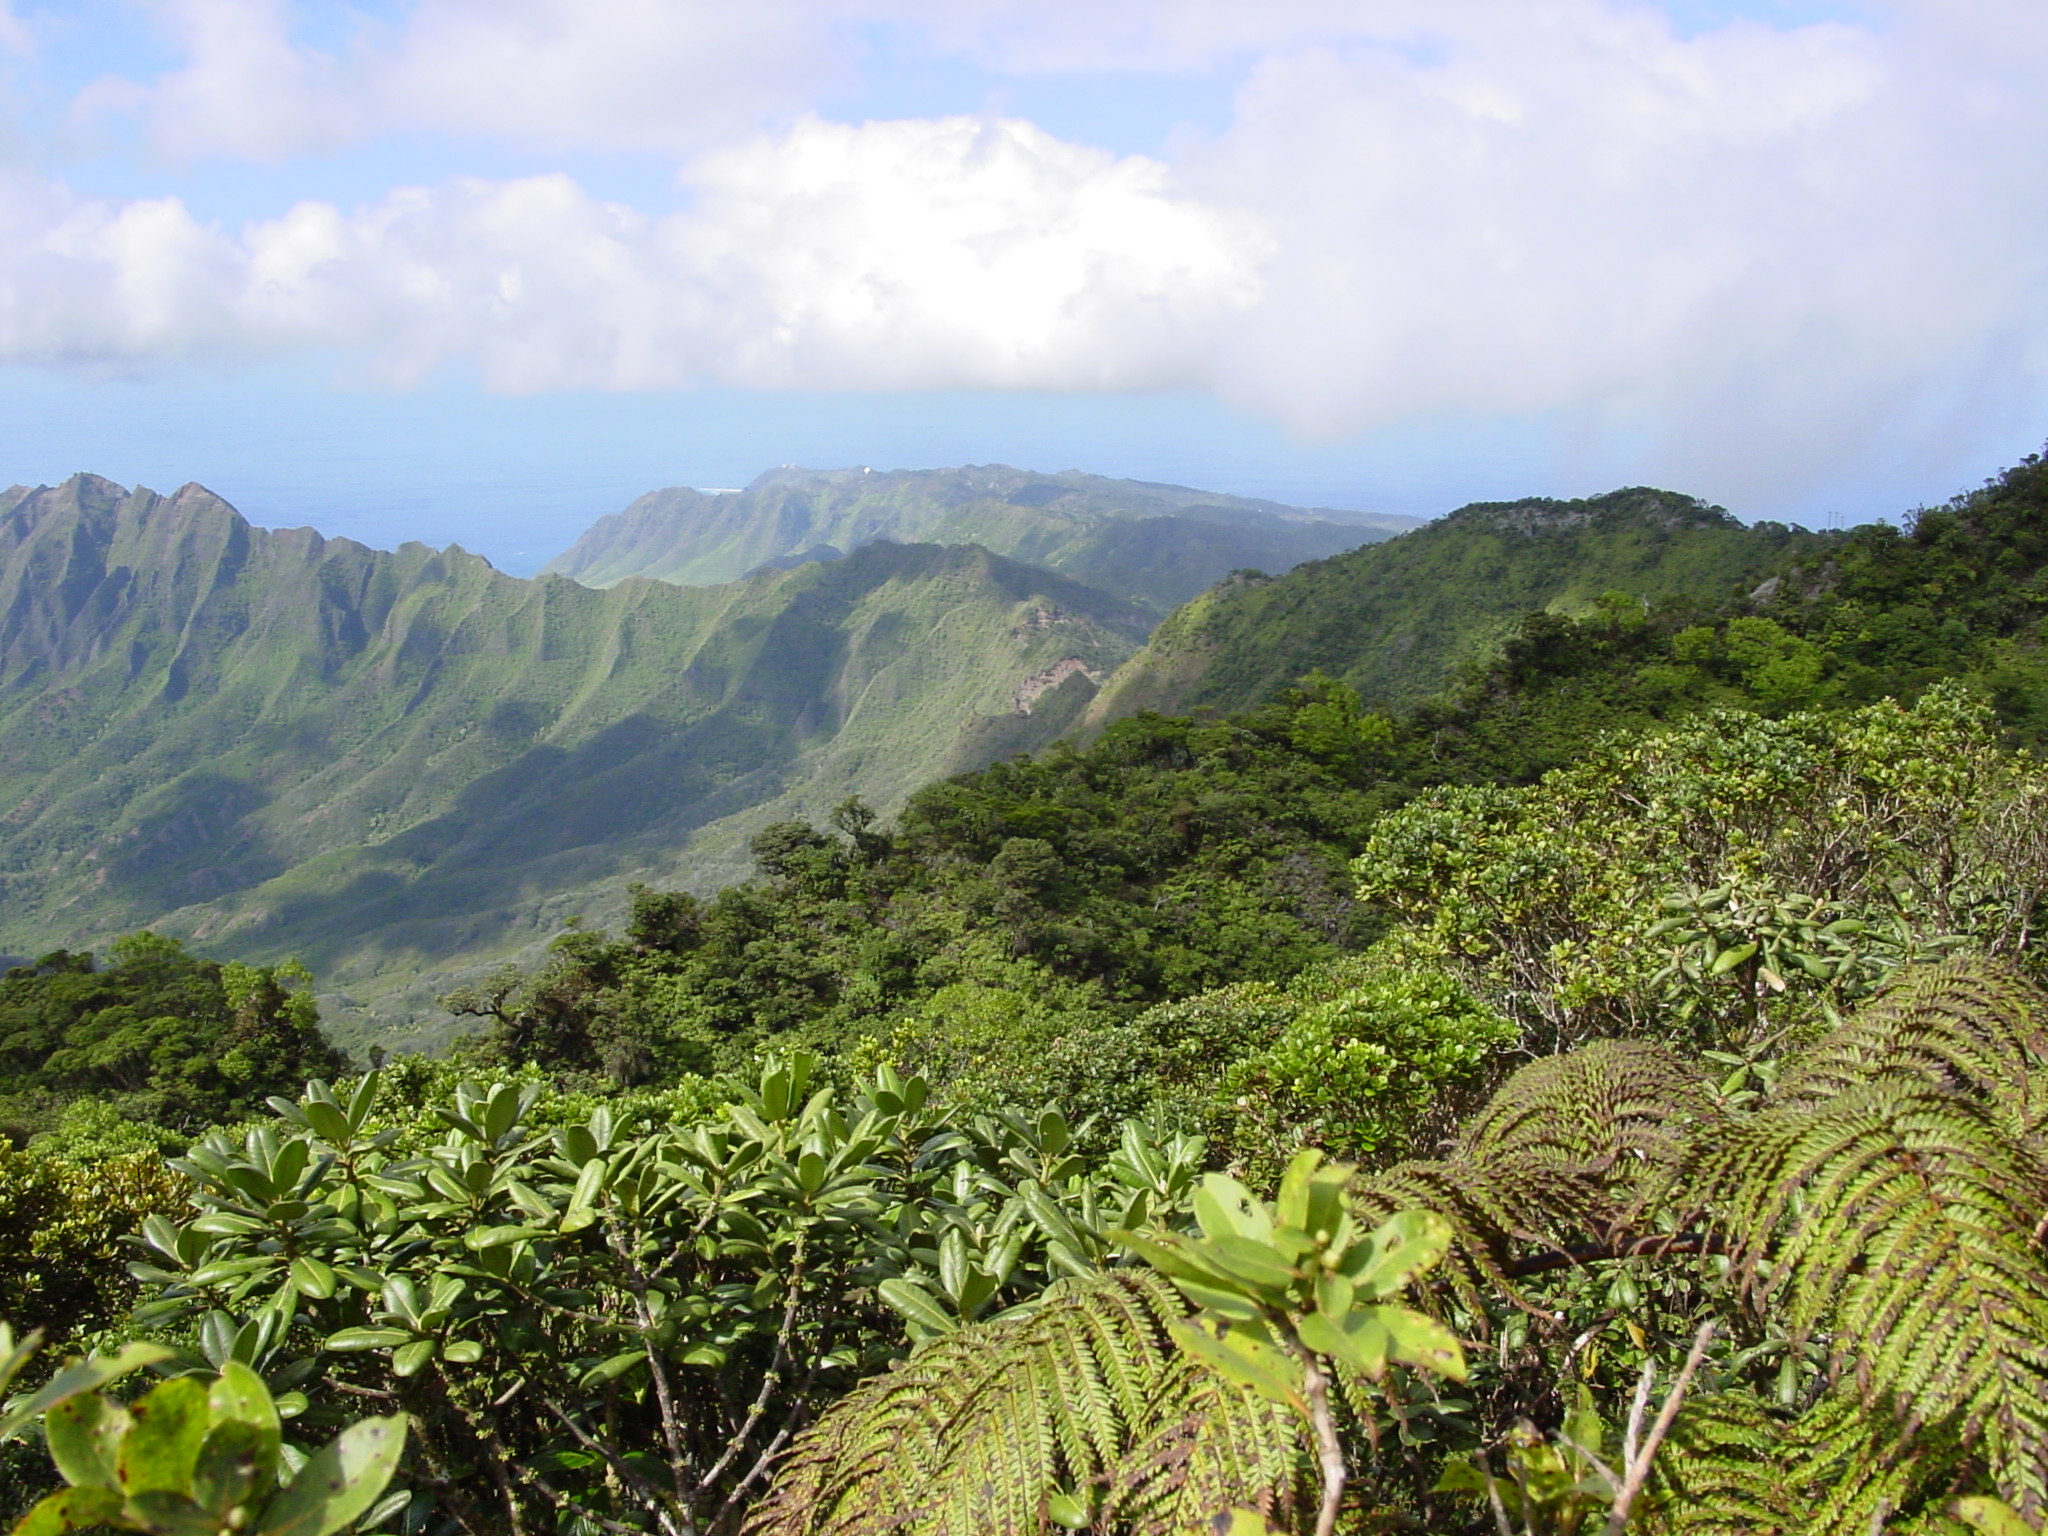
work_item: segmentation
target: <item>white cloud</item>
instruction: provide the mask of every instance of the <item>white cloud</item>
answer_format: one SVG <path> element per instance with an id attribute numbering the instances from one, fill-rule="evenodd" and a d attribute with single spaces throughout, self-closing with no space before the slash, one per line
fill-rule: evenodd
<path id="1" fill-rule="evenodd" d="M 81 117 L 133 117 L 156 152 L 176 162 L 221 155 L 273 162 L 388 134 L 428 130 L 546 149 L 650 150 L 681 154 L 754 129 L 766 118 L 792 115 L 842 73 L 844 51 L 831 23 L 831 10 L 799 0 L 748 0 L 744 5 L 666 0 L 417 0 L 395 24 L 363 19 L 347 46 L 322 51 L 294 35 L 295 9 L 287 0 L 154 0 L 155 17 L 184 57 L 180 66 L 150 80 L 109 77 L 88 88 L 76 106 Z"/>
<path id="2" fill-rule="evenodd" d="M 697 208 L 659 221 L 595 199 L 561 174 L 406 190 L 353 215 L 313 202 L 231 237 L 200 227 L 175 200 L 115 205 L 33 189 L 24 234 L 0 251 L 1 354 L 25 361 L 140 362 L 186 350 L 206 334 L 237 354 L 317 345 L 366 350 L 389 377 L 411 383 L 441 364 L 475 362 L 499 390 L 660 387 L 702 381 L 825 388 L 966 387 L 1149 388 L 1200 382 L 1219 316 L 1256 301 L 1260 244 L 1246 221 L 1178 195 L 1163 165 L 1062 143 L 1027 123 L 958 119 L 843 126 L 808 119 L 785 136 L 715 153 L 694 167 Z"/>
<path id="3" fill-rule="evenodd" d="M 830 64 L 814 46 L 841 0 L 760 0 L 744 27 L 706 9 L 636 0 L 566 9 L 566 0 L 427 0 L 353 56 L 321 59 L 288 42 L 270 0 L 174 0 L 195 38 L 193 72 L 146 88 L 178 153 L 412 121 L 559 142 L 705 143 L 686 164 L 690 211 L 661 219 L 600 201 L 563 175 L 447 182 L 351 212 L 316 203 L 236 233 L 204 228 L 174 202 L 99 205 L 25 183 L 0 266 L 0 356 L 114 361 L 322 346 L 353 350 L 399 381 L 470 362 L 498 389 L 659 387 L 694 381 L 831 388 L 1022 387 L 1083 390 L 1197 386 L 1304 433 L 1343 433 L 1434 412 L 1555 416 L 1607 441 L 1643 444 L 1647 469 L 1683 481 L 1704 465 L 1747 464 L 1753 484 L 1784 487 L 1875 442 L 2003 425 L 2048 405 L 2048 222 L 2032 194 L 2048 172 L 2048 21 L 2034 0 L 1896 4 L 1883 26 L 1734 24 L 1684 38 L 1650 7 L 1596 0 L 1265 4 L 874 0 L 865 11 L 930 26 L 937 46 L 980 52 L 1016 67 L 1190 66 L 1253 50 L 1233 126 L 1172 165 L 1069 144 L 1025 123 L 962 118 L 841 125 L 804 117 L 765 136 L 732 125 L 811 90 Z M 261 75 L 289 87 L 230 101 L 229 82 Z M 634 35 L 646 45 L 621 74 L 620 51 Z"/>

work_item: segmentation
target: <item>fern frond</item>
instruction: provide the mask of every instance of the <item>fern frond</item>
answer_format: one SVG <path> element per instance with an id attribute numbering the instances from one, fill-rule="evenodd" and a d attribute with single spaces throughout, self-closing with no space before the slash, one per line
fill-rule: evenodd
<path id="1" fill-rule="evenodd" d="M 1897 1442 L 1850 1398 L 1831 1396 L 1797 1417 L 1775 1411 L 1749 1393 L 1732 1391 L 1699 1397 L 1686 1405 L 1655 1465 L 1643 1525 L 1646 1536 L 1865 1536 L 1873 1529 L 1904 1530 L 1918 1508 L 1939 1501 L 1950 1460 L 1942 1456 L 1901 1457 Z"/>
<path id="2" fill-rule="evenodd" d="M 1606 1169 L 1627 1157 L 1650 1163 L 1666 1163 L 1683 1147 L 1695 1126 L 1719 1113 L 1697 1069 L 1663 1046 L 1648 1041 L 1611 1039 L 1594 1042 L 1567 1054 L 1540 1059 L 1514 1074 L 1469 1126 L 1463 1140 L 1465 1159 L 1494 1165 L 1539 1163 L 1573 1168 Z"/>
<path id="3" fill-rule="evenodd" d="M 1640 1041 L 1606 1040 L 1525 1066 L 1509 1079 L 1469 1127 L 1457 1153 L 1449 1160 L 1404 1162 L 1359 1183 L 1353 1197 L 1362 1219 L 1375 1222 L 1404 1209 L 1427 1209 L 1444 1216 L 1453 1226 L 1454 1246 L 1440 1273 L 1470 1310 L 1481 1312 L 1480 1295 L 1489 1289 L 1516 1296 L 1511 1268 L 1526 1251 L 1562 1253 L 1627 1227 L 1639 1213 L 1646 1190 L 1659 1188 L 1693 1136 L 1720 1115 L 1697 1070 L 1660 1045 Z"/>
<path id="4" fill-rule="evenodd" d="M 2012 971 L 1978 958 L 1903 969 L 1880 995 L 1807 1051 L 1774 1096 L 1778 1103 L 1816 1103 L 1861 1083 L 1907 1077 L 1980 1098 L 1999 1118 L 2008 1134 L 2032 1141 L 2048 1121 L 2048 1076 L 2040 1069 L 2048 1059 L 2048 1023 L 2040 994 Z"/>
<path id="5" fill-rule="evenodd" d="M 1250 1400 L 1217 1373 L 1184 1358 L 1176 1373 L 1188 1379 L 1174 1382 L 1161 1401 L 1185 1400 L 1186 1410 L 1134 1444 L 1112 1473 L 1096 1529 L 1128 1532 L 1130 1536 L 1185 1536 L 1190 1530 L 1207 1529 L 1217 1515 L 1237 1507 L 1254 1507 L 1282 1530 L 1291 1529 L 1307 1502 L 1303 1496 L 1307 1464 L 1297 1417 L 1262 1400 Z"/>
<path id="6" fill-rule="evenodd" d="M 2027 1510 L 2042 1504 L 2048 1452 L 2048 1277 L 2033 1228 L 2048 1205 L 2048 1177 L 1976 1104 L 1952 1094 L 1882 1083 L 1844 1093 L 1816 1109 L 1775 1108 L 1702 1150 L 1689 1175 L 1737 1250 L 1737 1276 L 1752 1292 L 1780 1305 L 1799 1336 L 1824 1335 L 1866 1405 L 1886 1405 L 1908 1429 L 1955 1419 L 1966 1438 L 1987 1435 L 2002 1486 Z"/>
<path id="7" fill-rule="evenodd" d="M 768 1495 L 748 1518 L 747 1536 L 1008 1536 L 1049 1530 L 1049 1500 L 1064 1489 L 1101 1502 L 1102 1518 L 1138 1535 L 1174 1536 L 1237 1504 L 1291 1512 L 1306 1464 L 1298 1423 L 1288 1410 L 1258 1398 L 1188 1361 L 1167 1331 L 1187 1310 L 1174 1286 L 1150 1271 L 1119 1270 L 1055 1285 L 1031 1314 L 968 1327 L 928 1344 L 896 1369 L 865 1383 L 826 1412 L 791 1448 Z"/>
<path id="8" fill-rule="evenodd" d="M 1798 1337 L 1824 1339 L 1858 1402 L 1884 1412 L 1902 1437 L 1931 1428 L 1980 1446 L 2002 1494 L 2031 1515 L 2048 1506 L 2048 1266 L 2043 1263 L 2040 1226 L 2048 1209 L 2048 1168 L 2020 1134 L 2039 1089 L 2026 1081 L 2040 1005 L 1994 969 L 1963 962 L 1928 968 L 1901 983 L 1814 1048 L 1770 1108 L 1701 1142 L 1676 1179 L 1710 1209 L 1734 1256 L 1733 1278 L 1753 1300 L 1777 1308 Z"/>

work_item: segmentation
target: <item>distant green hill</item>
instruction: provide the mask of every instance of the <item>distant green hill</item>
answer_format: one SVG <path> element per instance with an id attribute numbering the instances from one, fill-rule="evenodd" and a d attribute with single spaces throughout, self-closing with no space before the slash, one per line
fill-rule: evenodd
<path id="1" fill-rule="evenodd" d="M 1147 709 L 1173 714 L 1204 706 L 1227 712 L 1253 708 L 1315 669 L 1339 677 L 1376 705 L 1411 701 L 1441 689 L 1459 666 L 1489 657 L 1522 615 L 1534 610 L 1585 611 L 1609 590 L 1650 601 L 1679 596 L 1718 599 L 1753 584 L 1819 536 L 1769 523 L 1746 527 L 1723 510 L 1673 492 L 1636 488 L 1587 499 L 1472 504 L 1408 534 L 1297 568 L 1281 577 L 1235 576 L 1176 611 L 1094 699 L 1087 716 L 1092 725 Z"/>
<path id="2" fill-rule="evenodd" d="M 702 491 L 676 487 L 653 492 L 595 524 L 575 545 L 543 569 L 598 587 L 638 575 L 683 584 L 722 583 L 767 567 L 834 558 L 875 540 L 975 544 L 1085 582 L 1164 614 L 1236 569 L 1280 571 L 1412 528 L 1418 520 L 1396 516 L 1306 509 L 1180 487 L 1069 472 L 1047 475 L 991 465 L 920 471 L 813 471 L 789 467 L 765 473 L 742 491 Z"/>
<path id="3" fill-rule="evenodd" d="M 848 794 L 890 810 L 924 780 L 1052 739 L 1142 636 L 1148 618 L 1109 596 L 978 549 L 872 543 L 849 556 L 704 590 L 633 579 L 599 592 L 560 578 L 516 580 L 461 549 L 408 544 L 391 554 L 305 530 L 262 531 L 197 485 L 167 498 L 82 475 L 59 487 L 0 492 L 0 807 L 0 949 L 21 953 L 96 942 L 147 923 L 248 959 L 298 952 L 344 1000 L 328 1009 L 338 1039 L 358 1041 L 444 990 L 454 969 L 551 935 L 571 913 L 618 903 L 633 876 L 709 884 L 740 869 L 750 828 L 777 815 L 822 815 Z"/>

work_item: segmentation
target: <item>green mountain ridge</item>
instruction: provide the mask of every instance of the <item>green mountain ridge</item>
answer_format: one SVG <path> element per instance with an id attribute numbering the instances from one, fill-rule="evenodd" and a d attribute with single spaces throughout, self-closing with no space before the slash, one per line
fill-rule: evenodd
<path id="1" fill-rule="evenodd" d="M 1719 598 L 1753 584 L 1821 536 L 1770 522 L 1746 526 L 1722 509 L 1676 492 L 1631 487 L 1581 501 L 1543 499 L 1471 504 L 1413 532 L 1295 568 L 1281 576 L 1235 575 L 1175 612 L 1102 688 L 1088 708 L 1088 729 L 1146 709 L 1176 715 L 1201 707 L 1228 713 L 1253 708 L 1314 669 L 1338 677 L 1376 706 L 1411 702 L 1440 690 L 1461 666 L 1483 660 L 1507 638 L 1520 616 L 1535 610 L 1585 611 L 1614 589 L 1647 602 L 1676 597 Z"/>
<path id="2" fill-rule="evenodd" d="M 1147 617 L 1106 595 L 976 548 L 873 543 L 849 557 L 701 590 L 631 579 L 600 592 L 559 577 L 521 581 L 457 547 L 382 552 L 306 529 L 260 530 L 196 484 L 167 497 L 83 475 L 55 489 L 15 487 L 0 496 L 0 805 L 0 949 L 93 943 L 144 924 L 248 956 L 302 955 L 334 989 L 329 1016 L 344 1042 L 398 1029 L 461 969 L 550 936 L 571 913 L 622 901 L 621 884 L 635 876 L 711 884 L 740 867 L 747 832 L 779 813 L 819 814 L 852 793 L 888 810 L 923 780 L 975 765 L 983 737 L 1010 751 L 1050 741 L 1144 634 Z"/>
<path id="3" fill-rule="evenodd" d="M 1163 615 L 1237 568 L 1285 569 L 1414 527 L 1419 520 L 1391 515 L 1294 508 L 1281 503 L 1068 471 L 1050 475 L 988 465 L 936 470 L 809 470 L 788 466 L 765 473 L 742 491 L 702 491 L 678 486 L 652 492 L 599 522 L 542 570 L 598 587 L 639 575 L 689 585 L 721 583 L 769 567 L 833 558 L 873 541 L 969 543 L 1084 581 Z"/>

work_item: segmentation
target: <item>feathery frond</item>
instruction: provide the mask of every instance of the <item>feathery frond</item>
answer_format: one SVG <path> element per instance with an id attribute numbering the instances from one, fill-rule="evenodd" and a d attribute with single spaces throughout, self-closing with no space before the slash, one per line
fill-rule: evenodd
<path id="1" fill-rule="evenodd" d="M 1017 1536 L 1049 1530 L 1055 1500 L 1069 1501 L 1068 1513 L 1096 1510 L 1094 1525 L 1146 1536 L 1175 1536 L 1234 1506 L 1260 1506 L 1284 1520 L 1292 1513 L 1307 1465 L 1297 1418 L 1187 1359 L 1167 1330 L 1188 1313 L 1177 1289 L 1151 1272 L 1119 1270 L 1056 1285 L 1029 1315 L 969 1326 L 927 1345 L 899 1367 L 858 1387 L 794 1444 L 769 1495 L 748 1519 L 747 1536 Z"/>
<path id="2" fill-rule="evenodd" d="M 1641 1040 L 1601 1040 L 1564 1055 L 1540 1059 L 1514 1074 L 1470 1125 L 1463 1140 L 1467 1158 L 1489 1164 L 1540 1162 L 1557 1166 L 1605 1170 L 1629 1154 L 1649 1162 L 1666 1162 L 1684 1144 L 1694 1123 L 1717 1114 L 1698 1070 L 1661 1045 Z"/>
<path id="3" fill-rule="evenodd" d="M 1441 1272 L 1473 1310 L 1482 1288 L 1516 1293 L 1509 1271 L 1518 1248 L 1559 1253 L 1621 1229 L 1686 1148 L 1692 1135 L 1721 1114 L 1696 1070 L 1660 1044 L 1608 1039 L 1529 1064 L 1510 1078 L 1468 1128 L 1458 1152 L 1448 1161 L 1406 1161 L 1360 1183 L 1354 1199 L 1362 1218 L 1373 1222 L 1402 1209 L 1427 1209 L 1444 1216 L 1453 1226 L 1454 1247 Z"/>
<path id="4" fill-rule="evenodd" d="M 2025 1085 L 2031 1006 L 1993 969 L 1957 962 L 1908 979 L 1813 1050 L 1810 1065 L 1792 1075 L 1784 1101 L 1699 1143 L 1677 1181 L 1704 1204 L 1736 1253 L 1733 1276 L 1753 1301 L 1776 1309 L 1799 1337 L 1824 1339 L 1860 1404 L 1886 1413 L 1902 1436 L 1930 1429 L 1981 1445 L 2002 1493 L 2031 1516 L 2048 1504 L 2048 1267 L 2043 1264 L 2039 1226 L 2048 1207 L 2048 1168 L 2014 1132 L 2028 1120 L 2034 1090 Z"/>
<path id="5" fill-rule="evenodd" d="M 1681 1414 L 1653 1473 L 1650 1504 L 1642 1523 L 1645 1536 L 1865 1536 L 1873 1529 L 1904 1532 L 1918 1508 L 1938 1502 L 1948 1457 L 1900 1457 L 1896 1441 L 1850 1397 L 1830 1396 L 1798 1416 L 1778 1412 L 1747 1392 L 1730 1391 L 1693 1399 Z"/>
<path id="6" fill-rule="evenodd" d="M 1778 1103 L 1814 1103 L 1874 1080 L 1909 1078 L 1981 1099 L 2011 1136 L 2032 1140 L 2048 1118 L 2048 1024 L 2039 993 L 2014 974 L 1979 960 L 1951 960 L 1940 965 L 1908 968 L 1858 1013 L 1806 1051 L 1774 1096 Z"/>

